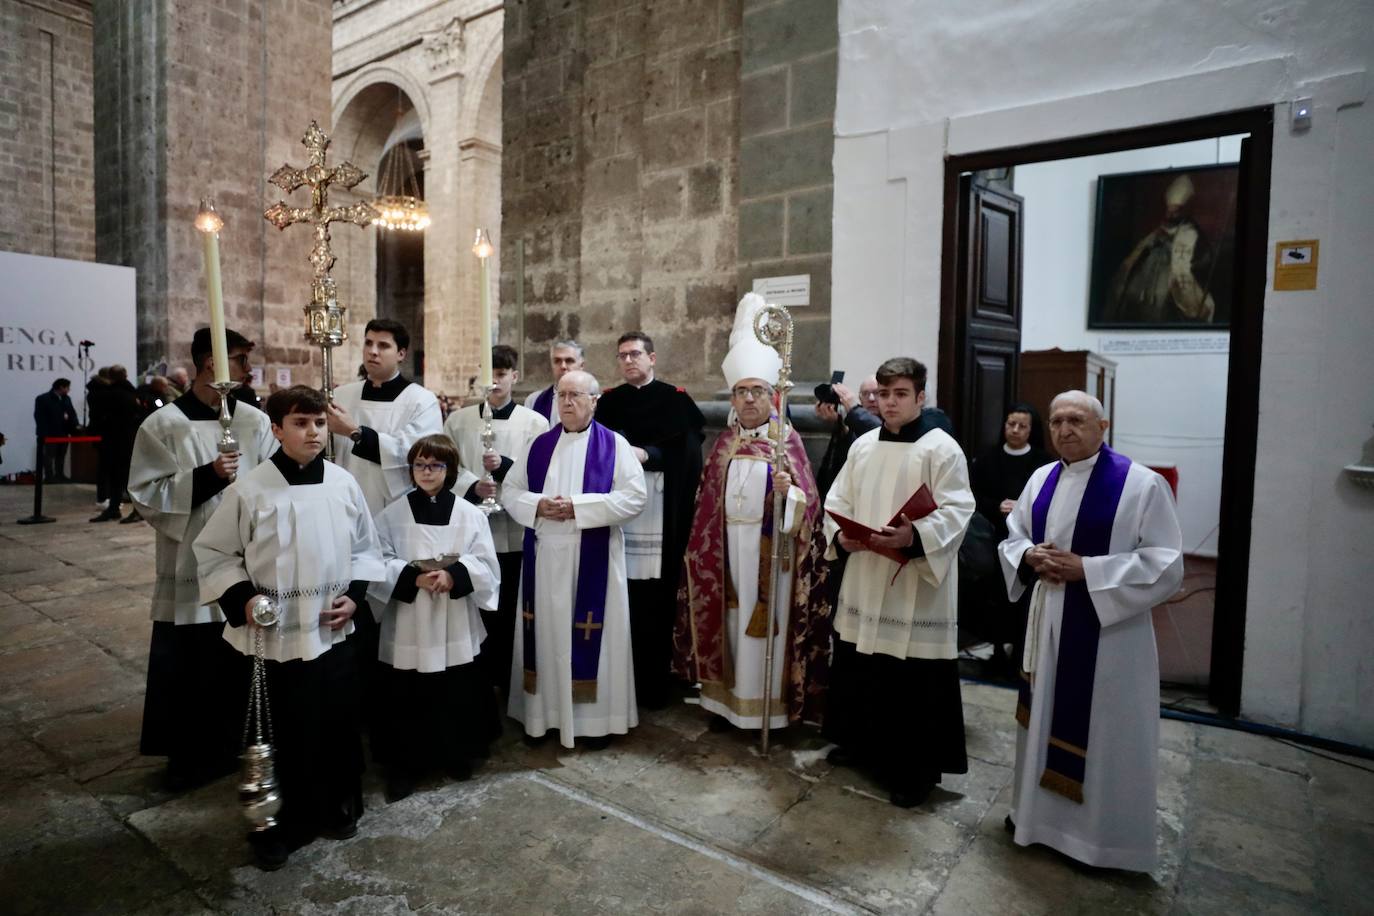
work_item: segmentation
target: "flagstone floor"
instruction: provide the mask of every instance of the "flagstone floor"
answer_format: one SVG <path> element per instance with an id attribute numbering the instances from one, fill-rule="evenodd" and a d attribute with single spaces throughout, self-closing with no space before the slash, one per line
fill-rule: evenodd
<path id="1" fill-rule="evenodd" d="M 29 513 L 32 489 L 0 486 L 0 908 L 9 913 L 600 913 L 1318 913 L 1370 912 L 1374 885 L 1374 762 L 1326 758 L 1265 738 L 1171 721 L 1162 722 L 1159 871 L 1148 877 L 1084 869 L 1043 848 L 1017 849 L 1003 830 L 1014 746 L 1013 695 L 996 687 L 964 684 L 969 774 L 949 780 L 919 809 L 898 810 L 862 774 L 826 765 L 822 740 L 812 733 L 787 734 L 766 761 L 742 735 L 710 733 L 698 709 L 686 704 L 648 717 L 632 734 L 599 753 L 525 748 L 512 726 L 492 761 L 470 783 L 433 784 L 398 804 L 384 804 L 376 772 L 368 773 L 366 813 L 356 839 L 314 842 L 272 875 L 255 870 L 242 837 L 232 777 L 180 797 L 161 788 L 161 760 L 140 758 L 137 748 L 148 637 L 147 596 L 153 573 L 152 533 L 146 525 L 87 524 L 95 509 L 90 486 L 50 488 L 47 507 L 57 524 L 21 528 L 12 521 Z"/>

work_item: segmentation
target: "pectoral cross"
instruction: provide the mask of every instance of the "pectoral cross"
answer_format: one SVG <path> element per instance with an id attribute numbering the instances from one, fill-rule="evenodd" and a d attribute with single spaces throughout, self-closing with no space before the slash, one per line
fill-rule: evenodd
<path id="1" fill-rule="evenodd" d="M 602 629 L 602 624 L 593 622 L 593 612 L 588 610 L 585 621 L 574 624 L 574 628 L 582 630 L 584 641 L 590 641 L 594 630 Z"/>

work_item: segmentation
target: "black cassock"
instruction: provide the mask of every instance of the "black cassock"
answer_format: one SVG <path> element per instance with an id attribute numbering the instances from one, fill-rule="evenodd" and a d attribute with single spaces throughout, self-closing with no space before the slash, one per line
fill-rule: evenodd
<path id="1" fill-rule="evenodd" d="M 664 513 L 662 559 L 659 579 L 631 579 L 629 585 L 632 649 L 638 703 L 652 709 L 666 704 L 671 660 L 672 631 L 678 586 L 703 462 L 702 453 L 704 418 L 691 396 L 682 389 L 656 379 L 638 388 L 627 383 L 605 391 L 597 403 L 595 420 L 624 436 L 631 445 L 644 449 L 650 457 L 643 465 L 645 471 L 661 471 L 664 476 Z"/>

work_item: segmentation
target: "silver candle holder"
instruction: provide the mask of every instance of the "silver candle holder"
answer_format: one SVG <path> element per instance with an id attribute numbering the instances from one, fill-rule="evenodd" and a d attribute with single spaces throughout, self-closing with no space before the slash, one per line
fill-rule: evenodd
<path id="1" fill-rule="evenodd" d="M 232 416 L 229 405 L 232 392 L 239 387 L 235 382 L 216 382 L 211 385 L 220 395 L 220 413 L 218 421 L 223 431 L 217 443 L 217 451 L 221 454 L 234 454 L 239 452 L 240 447 L 238 442 L 231 430 L 232 422 Z M 236 473 L 231 473 L 228 478 L 231 483 L 236 479 Z"/>
<path id="2" fill-rule="evenodd" d="M 494 454 L 495 435 L 492 423 L 491 406 L 488 400 L 491 392 L 495 389 L 491 384 L 478 386 L 482 399 L 479 406 L 479 410 L 483 416 L 484 424 L 480 435 L 482 444 L 484 461 L 487 454 Z M 477 506 L 485 515 L 490 516 L 502 512 L 503 508 L 492 495 L 484 498 Z M 484 483 L 496 484 L 494 476 L 490 470 L 486 470 L 482 479 Z"/>

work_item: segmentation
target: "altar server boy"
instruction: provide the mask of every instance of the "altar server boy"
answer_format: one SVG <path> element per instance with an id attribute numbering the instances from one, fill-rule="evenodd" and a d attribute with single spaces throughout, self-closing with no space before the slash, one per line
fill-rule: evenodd
<path id="1" fill-rule="evenodd" d="M 378 540 L 363 492 L 350 474 L 321 457 L 327 433 L 326 403 L 320 391 L 298 385 L 274 393 L 265 406 L 280 449 L 227 489 L 221 503 L 195 542 L 202 602 L 217 601 L 227 621 L 224 638 L 245 657 L 254 654 L 253 603 L 262 595 L 279 605 L 280 622 L 264 631 L 268 698 L 278 778 L 283 801 L 277 827 L 249 835 L 260 867 L 268 871 L 284 866 L 289 852 L 319 835 L 340 840 L 354 835 L 362 811 L 361 778 L 363 758 L 357 715 L 359 696 L 352 641 L 353 615 L 364 600 L 368 584 L 385 576 Z M 246 701 L 250 666 L 244 664 L 242 686 Z"/>
<path id="2" fill-rule="evenodd" d="M 486 633 L 479 608 L 494 606 L 500 587 L 500 574 L 494 545 L 485 514 L 450 490 L 458 474 L 458 453 L 447 435 L 430 435 L 412 444 L 407 456 L 415 488 L 383 510 L 375 519 L 386 566 L 386 578 L 370 587 L 375 607 L 381 609 L 380 657 L 384 729 L 374 742 L 374 755 L 387 767 L 386 798 L 394 802 L 409 795 L 427 763 L 438 762 L 452 779 L 469 779 L 473 759 L 486 757 L 489 743 L 501 733 L 501 722 L 495 695 L 477 661 Z"/>

